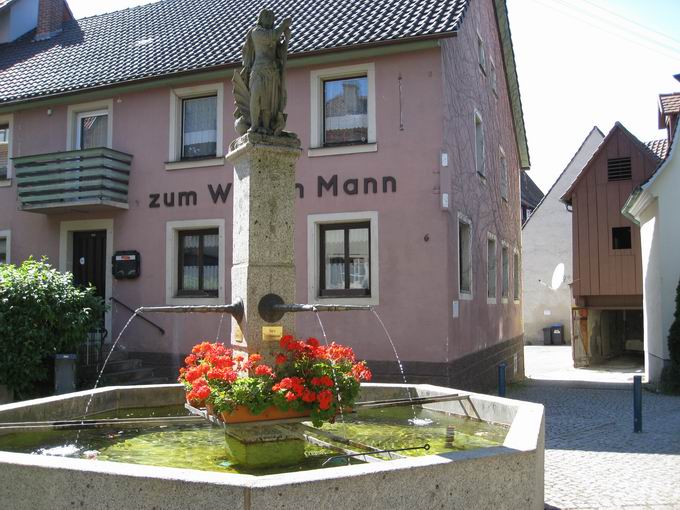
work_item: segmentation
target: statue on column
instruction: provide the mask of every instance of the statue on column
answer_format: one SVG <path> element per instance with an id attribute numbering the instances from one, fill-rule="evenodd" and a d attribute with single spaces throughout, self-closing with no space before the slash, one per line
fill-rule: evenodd
<path id="1" fill-rule="evenodd" d="M 287 116 L 284 112 L 287 100 L 285 80 L 286 74 L 287 55 L 292 19 L 285 18 L 279 26 L 275 28 L 275 16 L 272 10 L 262 9 L 259 14 L 257 24 L 249 30 L 242 48 L 243 68 L 239 71 L 235 71 L 233 78 L 233 89 L 236 106 L 235 115 L 235 128 L 238 135 L 242 136 L 247 132 L 278 136 L 283 135 Z"/>

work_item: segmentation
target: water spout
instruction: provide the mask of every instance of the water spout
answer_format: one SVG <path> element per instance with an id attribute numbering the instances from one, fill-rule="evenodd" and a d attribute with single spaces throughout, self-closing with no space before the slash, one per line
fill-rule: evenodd
<path id="1" fill-rule="evenodd" d="M 278 322 L 286 313 L 312 312 L 317 313 L 322 311 L 327 312 L 350 311 L 373 311 L 373 307 L 369 305 L 322 304 L 286 304 L 282 298 L 275 294 L 268 294 L 262 297 L 258 305 L 258 311 L 263 320 L 270 323 Z"/>
<path id="2" fill-rule="evenodd" d="M 137 309 L 138 313 L 214 313 L 230 314 L 239 322 L 243 321 L 244 311 L 244 306 L 242 300 L 240 299 L 233 303 L 226 305 L 188 305 L 166 306 L 141 307 Z"/>

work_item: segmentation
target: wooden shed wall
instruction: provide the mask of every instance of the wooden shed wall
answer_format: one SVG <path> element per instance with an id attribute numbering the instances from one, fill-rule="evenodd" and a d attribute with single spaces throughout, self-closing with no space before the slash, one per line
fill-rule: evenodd
<path id="1" fill-rule="evenodd" d="M 573 214 L 573 294 L 575 298 L 593 296 L 642 295 L 641 245 L 639 228 L 621 215 L 621 209 L 633 189 L 651 176 L 659 162 L 622 130 L 618 128 L 598 151 L 583 171 L 583 176 L 576 185 L 572 198 Z M 619 158 L 631 156 L 632 180 L 608 182 L 607 159 Z M 631 226 L 632 248 L 627 250 L 612 250 L 612 228 Z"/>

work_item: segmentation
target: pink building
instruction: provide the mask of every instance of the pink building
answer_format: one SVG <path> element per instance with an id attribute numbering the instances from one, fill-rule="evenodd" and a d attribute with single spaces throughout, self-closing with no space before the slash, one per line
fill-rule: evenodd
<path id="1" fill-rule="evenodd" d="M 467 388 L 491 387 L 498 362 L 507 362 L 509 379 L 523 376 L 520 262 L 520 176 L 529 161 L 506 8 L 503 0 L 367 0 L 360 3 L 274 1 L 268 4 L 280 17 L 294 17 L 288 76 L 288 128 L 300 136 L 304 149 L 298 165 L 296 244 L 298 301 L 373 304 L 391 333 L 409 382 L 427 381 Z M 0 0 L 0 27 L 13 23 L 16 7 L 25 4 L 27 33 L 0 45 L 0 166 L 6 166 L 6 178 L 0 182 L 0 257 L 17 264 L 29 256 L 47 256 L 56 267 L 73 272 L 79 282 L 93 282 L 112 306 L 103 323 L 111 342 L 134 309 L 142 305 L 230 303 L 232 169 L 223 159 L 230 140 L 234 139 L 231 76 L 240 63 L 240 45 L 261 6 L 224 0 L 197 2 L 170 0 L 75 21 L 62 0 Z M 136 320 L 120 342 L 130 356 L 155 369 L 155 376 L 169 376 L 185 352 L 201 339 L 229 338 L 229 321 L 210 316 L 149 316 L 156 325 Z M 401 380 L 392 347 L 372 313 L 321 314 L 329 337 L 349 344 L 370 363 L 380 380 Z M 297 316 L 299 335 L 322 336 L 315 316 Z M 150 371 L 122 373 L 125 380 L 150 375 Z M 141 261 L 138 273 L 130 256 Z"/>

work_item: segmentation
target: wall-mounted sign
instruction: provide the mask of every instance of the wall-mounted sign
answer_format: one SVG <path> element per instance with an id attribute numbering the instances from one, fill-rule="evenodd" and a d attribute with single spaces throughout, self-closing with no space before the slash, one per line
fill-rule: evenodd
<path id="1" fill-rule="evenodd" d="M 281 339 L 283 332 L 282 326 L 262 326 L 262 340 L 265 341 L 277 341 L 277 342 Z"/>
<path id="2" fill-rule="evenodd" d="M 380 179 L 371 177 L 357 178 L 348 178 L 341 182 L 336 173 L 328 179 L 322 176 L 317 176 L 317 197 L 334 196 L 341 194 L 350 195 L 388 193 L 397 193 L 397 178 L 392 176 L 384 176 Z M 174 207 L 188 207 L 198 205 L 200 196 L 196 191 L 190 190 L 188 191 L 175 191 L 149 194 L 149 208 Z M 226 203 L 232 189 L 232 182 L 227 184 L 207 185 L 208 195 L 213 204 Z M 299 198 L 305 198 L 305 189 L 303 184 L 296 183 L 295 187 Z"/>

